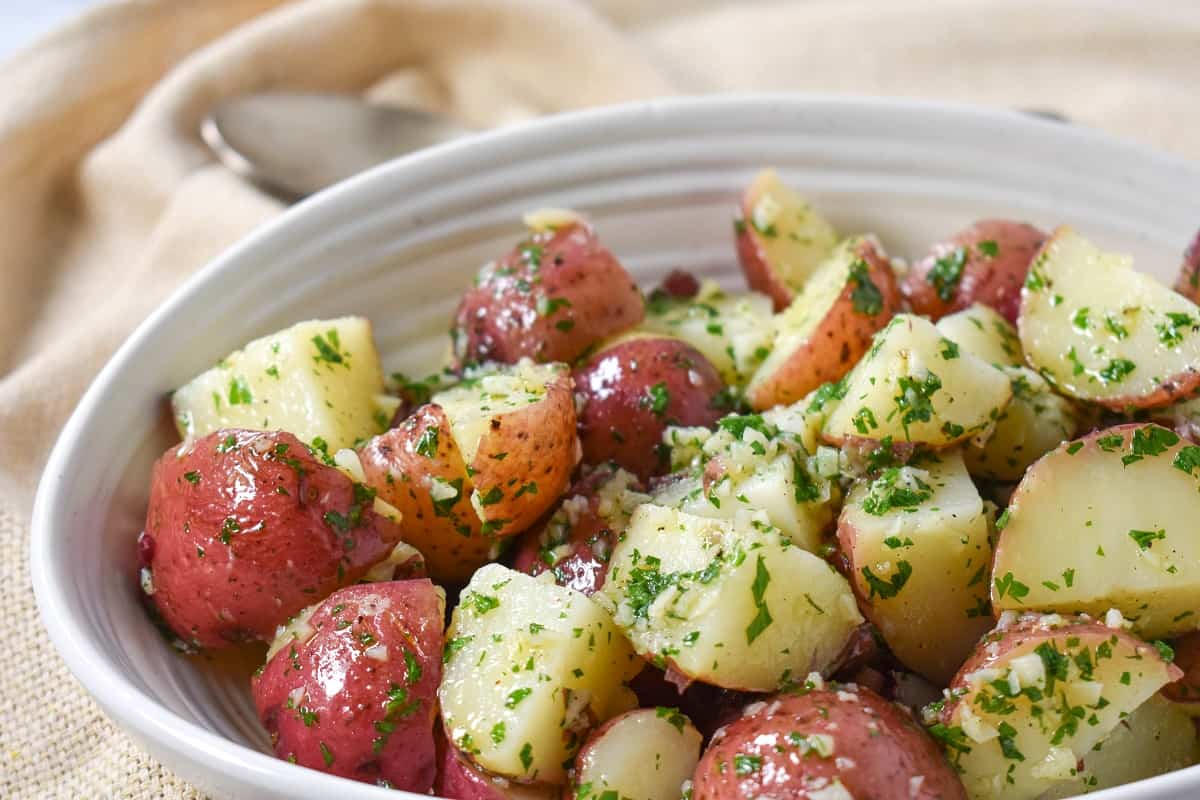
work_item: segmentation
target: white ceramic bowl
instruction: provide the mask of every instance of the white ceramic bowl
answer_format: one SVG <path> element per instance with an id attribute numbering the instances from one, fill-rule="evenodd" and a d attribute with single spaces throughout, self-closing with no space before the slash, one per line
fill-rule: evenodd
<path id="1" fill-rule="evenodd" d="M 1084 129 L 1007 113 L 911 103 L 786 96 L 755 96 L 654 102 L 563 116 L 455 142 L 378 168 L 306 201 L 211 263 L 140 326 L 99 375 L 65 428 L 43 475 L 33 520 L 32 572 L 43 619 L 69 667 L 111 717 L 175 772 L 218 796 L 384 798 L 396 793 L 319 774 L 274 759 L 253 714 L 244 671 L 197 665 L 173 653 L 148 622 L 137 600 L 133 542 L 142 525 L 151 463 L 174 439 L 163 409 L 165 394 L 243 342 L 301 319 L 359 313 L 372 318 L 386 368 L 422 372 L 437 362 L 457 295 L 479 264 L 507 249 L 519 234 L 522 211 L 546 205 L 575 207 L 591 216 L 604 240 L 644 284 L 678 265 L 739 285 L 730 220 L 739 190 L 760 165 L 775 165 L 845 231 L 876 231 L 893 254 L 915 257 L 932 241 L 981 216 L 1019 217 L 1047 226 L 1070 222 L 1105 245 L 1133 252 L 1141 268 L 1169 280 L 1200 217 L 1200 168 Z M 1200 795 L 1200 766 L 1103 794 L 1133 800 Z"/>

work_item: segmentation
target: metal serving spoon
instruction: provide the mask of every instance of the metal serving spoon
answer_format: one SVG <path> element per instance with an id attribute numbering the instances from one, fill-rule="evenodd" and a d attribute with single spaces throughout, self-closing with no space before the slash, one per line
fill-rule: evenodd
<path id="1" fill-rule="evenodd" d="M 418 110 L 372 105 L 352 95 L 287 92 L 242 95 L 220 102 L 203 121 L 200 134 L 226 167 L 285 201 L 295 201 L 364 170 L 402 155 L 469 133 L 469 129 L 444 117 Z M 1063 114 L 1049 109 L 1024 109 L 1022 113 L 1055 121 L 1068 122 Z"/>
<path id="2" fill-rule="evenodd" d="M 350 95 L 276 92 L 233 97 L 218 104 L 201 123 L 201 136 L 225 166 L 263 189 L 287 201 L 298 200 L 343 179 L 388 160 L 469 133 L 469 129 L 441 116 L 418 110 L 377 106 Z"/>

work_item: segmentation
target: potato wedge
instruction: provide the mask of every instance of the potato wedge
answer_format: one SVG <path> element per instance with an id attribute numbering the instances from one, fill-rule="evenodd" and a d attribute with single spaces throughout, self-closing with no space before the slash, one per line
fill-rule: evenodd
<path id="1" fill-rule="evenodd" d="M 745 715 L 716 734 L 696 769 L 693 791 L 694 800 L 729 800 L 733 798 L 802 798 L 810 800 L 965 800 L 964 788 L 935 745 L 906 710 L 884 699 L 869 689 L 852 684 L 827 686 L 812 680 L 802 694 L 782 694 L 748 706 Z"/>
<path id="2" fill-rule="evenodd" d="M 932 323 L 922 318 L 902 313 L 877 335 L 868 353 L 843 381 L 843 398 L 828 416 L 821 436 L 827 441 L 838 444 L 858 438 L 882 439 L 889 436 L 898 441 L 945 447 L 987 433 L 1013 397 L 1010 382 L 1000 370 L 965 351 L 939 333 Z"/>
<path id="3" fill-rule="evenodd" d="M 1200 232 L 1199 230 L 1184 252 L 1179 274 L 1174 286 L 1174 290 L 1194 303 L 1200 302 Z"/>
<path id="4" fill-rule="evenodd" d="M 743 193 L 741 215 L 735 222 L 738 255 L 742 271 L 750 287 L 770 297 L 777 312 L 787 307 L 819 265 L 832 251 L 837 242 L 837 234 L 830 222 L 810 205 L 808 201 L 782 182 L 774 169 L 764 169 L 757 174 Z"/>
<path id="5" fill-rule="evenodd" d="M 674 336 L 690 344 L 702 353 L 717 369 L 725 383 L 732 386 L 744 386 L 770 353 L 772 312 L 770 299 L 760 294 L 727 294 L 715 281 L 705 280 L 694 296 L 681 298 L 661 290 L 653 293 L 647 301 L 645 318 L 640 329 L 652 333 Z"/>
<path id="6" fill-rule="evenodd" d="M 1185 768 L 1200 761 L 1200 747 L 1195 726 L 1188 715 L 1160 696 L 1153 696 L 1118 724 L 1108 736 L 1083 757 L 1080 768 L 1071 780 L 1063 782 L 1041 796 L 1038 800 L 1058 800 L 1107 789 Z"/>
<path id="7" fill-rule="evenodd" d="M 914 312 L 937 320 L 949 313 L 963 309 L 974 303 L 982 303 L 994 309 L 1010 322 L 1016 322 L 1022 286 L 1031 263 L 1046 238 L 1045 232 L 1025 223 L 999 219 L 989 219 L 976 222 L 945 241 L 935 244 L 927 256 L 912 266 L 902 283 L 901 289 Z"/>
<path id="8" fill-rule="evenodd" d="M 1200 628 L 1196 607 L 1200 592 L 1200 537 L 1195 536 L 1195 520 L 1200 518 L 1200 448 L 1183 442 L 1177 434 L 1153 424 L 1129 424 L 1095 432 L 1076 441 L 1063 444 L 1037 462 L 1019 484 L 1001 521 L 993 568 L 992 601 L 996 611 L 1031 609 L 1102 616 L 1110 608 L 1119 609 L 1140 635 L 1152 638 L 1176 635 Z"/>
<path id="9" fill-rule="evenodd" d="M 930 730 L 941 741 L 960 772 L 969 796 L 974 799 L 1032 800 L 1061 782 L 1074 778 L 1078 762 L 1117 727 L 1119 723 L 1180 673 L 1164 659 L 1156 648 L 1124 632 L 1097 623 L 1051 615 L 1030 615 L 989 633 L 955 677 L 937 722 Z"/>
<path id="10" fill-rule="evenodd" d="M 761 410 L 798 401 L 822 384 L 842 378 L 868 349 L 873 335 L 885 326 L 899 308 L 900 298 L 890 263 L 876 242 L 868 238 L 858 237 L 842 241 L 816 270 L 792 303 L 773 320 L 774 340 L 772 352 L 757 370 L 746 389 L 746 398 L 754 409 Z"/>
<path id="11" fill-rule="evenodd" d="M 641 654 L 690 678 L 726 688 L 771 691 L 813 670 L 829 669 L 862 621 L 849 585 L 825 560 L 787 543 L 762 517 L 743 514 L 731 521 L 704 518 L 649 503 L 635 510 L 625 537 L 615 548 L 605 584 L 596 597 L 614 612 L 614 620 Z"/>
<path id="12" fill-rule="evenodd" d="M 1129 256 L 1104 252 L 1069 228 L 1059 228 L 1046 243 L 1031 268 L 1024 288 L 1018 325 L 1022 346 L 1029 363 L 1066 395 L 1115 409 L 1159 407 L 1185 396 L 1200 385 L 1200 307 L 1145 275 L 1134 271 Z"/>
<path id="13" fill-rule="evenodd" d="M 1025 362 L 1016 328 L 1007 319 L 991 308 L 976 302 L 967 308 L 943 317 L 937 321 L 936 326 L 943 336 L 957 343 L 965 351 L 995 366 L 1024 366 Z"/>
<path id="14" fill-rule="evenodd" d="M 638 709 L 615 717 L 593 732 L 576 757 L 571 787 L 563 794 L 567 800 L 597 800 L 614 796 L 644 800 L 679 800 L 684 782 L 690 779 L 699 760 L 702 740 L 701 735 L 687 717 L 674 708 L 660 707 Z"/>
<path id="15" fill-rule="evenodd" d="M 574 756 L 590 729 L 627 708 L 628 692 L 624 685 L 642 666 L 604 609 L 582 594 L 495 564 L 479 568 L 461 595 L 448 629 L 443 680 L 439 692 L 445 728 L 451 742 L 485 770 L 522 782 L 562 783 L 566 778 L 564 763 Z"/>
<path id="16" fill-rule="evenodd" d="M 999 417 L 990 435 L 984 443 L 968 442 L 964 454 L 967 467 L 973 476 L 1003 481 L 1019 481 L 1032 463 L 1064 441 L 1073 437 L 1078 430 L 1080 421 L 1072 403 L 1054 392 L 1052 386 L 1037 373 L 1025 367 L 1001 367 L 1002 371 L 1009 377 L 1012 390 L 1012 400 Z"/>
<path id="17" fill-rule="evenodd" d="M 400 400 L 384 394 L 383 376 L 369 321 L 358 316 L 331 320 L 302 322 L 280 332 L 254 340 L 174 392 L 171 401 L 177 426 L 183 439 L 198 438 L 224 428 L 288 431 L 306 443 L 324 443 L 330 452 L 353 446 L 387 428 Z"/>
<path id="18" fill-rule="evenodd" d="M 838 522 L 838 542 L 848 561 L 861 604 L 899 661 L 939 685 L 945 685 L 992 623 L 988 597 L 988 574 L 991 557 L 989 515 L 966 469 L 961 453 L 956 450 L 921 459 L 918 466 L 888 467 L 874 480 L 861 482 L 849 493 Z"/>

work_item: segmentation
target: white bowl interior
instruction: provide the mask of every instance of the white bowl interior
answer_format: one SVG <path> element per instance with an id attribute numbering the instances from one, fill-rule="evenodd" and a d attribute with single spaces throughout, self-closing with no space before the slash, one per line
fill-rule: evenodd
<path id="1" fill-rule="evenodd" d="M 166 393 L 249 339 L 299 320 L 356 313 L 371 317 L 387 369 L 423 374 L 437 367 L 455 300 L 479 264 L 505 251 L 520 234 L 521 213 L 538 206 L 571 206 L 591 216 L 603 240 L 645 286 L 676 266 L 740 287 L 730 221 L 739 190 L 760 165 L 774 165 L 847 232 L 875 231 L 892 254 L 916 258 L 934 240 L 981 216 L 1013 217 L 1048 226 L 1070 223 L 1105 245 L 1132 252 L 1143 270 L 1169 280 L 1200 216 L 1200 170 L 1077 128 L 1012 115 L 905 103 L 762 97 L 676 101 L 579 114 L 449 145 L 373 171 L 305 203 L 211 265 L 140 328 L 99 377 L 65 430 L 43 480 L 35 516 L 33 566 L 43 616 L 69 665 L 110 714 L 172 768 L 218 795 L 376 797 L 384 791 L 332 779 L 257 754 L 269 751 L 250 704 L 244 667 L 201 666 L 174 653 L 149 624 L 137 600 L 133 542 L 143 522 L 150 464 L 175 439 L 163 405 Z M 1200 793 L 1200 772 L 1196 768 L 1122 790 L 1122 797 L 1164 797 L 1186 785 Z"/>

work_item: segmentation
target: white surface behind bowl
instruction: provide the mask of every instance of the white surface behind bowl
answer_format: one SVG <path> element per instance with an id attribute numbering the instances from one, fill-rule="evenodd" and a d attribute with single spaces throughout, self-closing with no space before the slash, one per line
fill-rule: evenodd
<path id="1" fill-rule="evenodd" d="M 437 365 L 457 296 L 481 263 L 502 253 L 519 237 L 521 213 L 538 206 L 570 206 L 588 214 L 602 238 L 645 286 L 677 265 L 740 287 L 730 223 L 739 191 L 759 166 L 773 165 L 847 232 L 875 231 L 892 254 L 915 258 L 934 240 L 981 216 L 1015 217 L 1046 226 L 1071 223 L 1102 244 L 1134 253 L 1142 270 L 1172 279 L 1183 246 L 1200 222 L 1200 168 L 1079 128 L 1002 113 L 903 102 L 779 96 L 664 101 L 570 115 L 456 142 L 374 170 L 303 203 L 208 266 L 138 329 L 98 377 L 64 430 L 42 480 L 33 522 L 32 571 L 44 622 L 70 667 L 110 716 L 171 768 L 219 797 L 398 797 L 397 793 L 322 775 L 270 757 L 243 676 L 200 669 L 174 653 L 150 625 L 137 601 L 133 542 L 143 523 L 151 462 L 175 440 L 163 404 L 167 393 L 245 341 L 303 319 L 358 313 L 371 317 L 387 369 L 424 373 Z M 1200 767 L 1096 796 L 1146 799 L 1200 795 Z"/>

